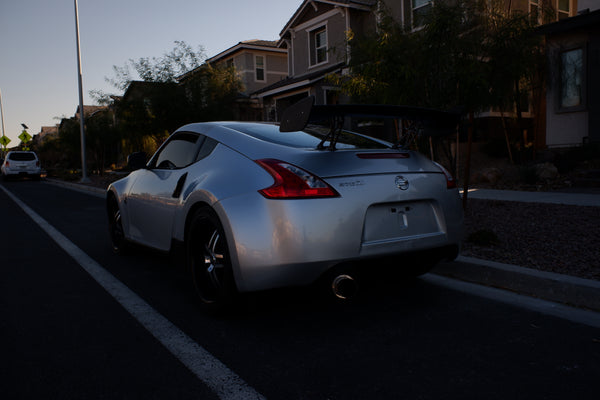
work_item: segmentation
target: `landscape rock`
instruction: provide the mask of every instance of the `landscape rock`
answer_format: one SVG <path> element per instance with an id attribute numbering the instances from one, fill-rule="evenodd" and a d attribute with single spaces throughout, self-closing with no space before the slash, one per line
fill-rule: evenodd
<path id="1" fill-rule="evenodd" d="M 485 182 L 495 184 L 502 178 L 502 171 L 497 168 L 486 168 L 477 173 L 474 178 L 475 182 Z"/>
<path id="2" fill-rule="evenodd" d="M 545 181 L 549 181 L 557 178 L 559 173 L 557 167 L 550 163 L 544 163 L 535 165 L 535 170 L 537 175 L 540 180 Z"/>

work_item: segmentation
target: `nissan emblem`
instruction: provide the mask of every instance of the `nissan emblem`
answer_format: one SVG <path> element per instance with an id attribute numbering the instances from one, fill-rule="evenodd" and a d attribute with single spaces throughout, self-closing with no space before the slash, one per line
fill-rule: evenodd
<path id="1" fill-rule="evenodd" d="M 395 181 L 396 186 L 400 189 L 403 190 L 407 190 L 409 186 L 409 183 L 407 179 L 402 176 L 396 176 Z"/>

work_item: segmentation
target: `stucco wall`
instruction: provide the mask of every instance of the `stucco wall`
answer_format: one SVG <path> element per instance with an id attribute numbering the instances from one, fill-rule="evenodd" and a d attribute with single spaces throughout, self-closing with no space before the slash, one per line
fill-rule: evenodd
<path id="1" fill-rule="evenodd" d="M 568 34 L 564 35 L 556 35 L 549 38 L 547 43 L 549 72 L 546 98 L 547 104 L 546 127 L 546 143 L 548 147 L 560 147 L 578 145 L 582 144 L 584 137 L 589 136 L 589 116 L 585 87 L 583 94 L 583 105 L 577 109 L 569 110 L 561 110 L 560 105 L 560 57 L 561 51 L 580 47 L 584 48 L 584 64 L 587 60 L 588 36 L 585 34 Z M 584 85 L 588 84 L 586 79 Z"/>
<path id="2" fill-rule="evenodd" d="M 294 65 L 293 72 L 294 76 L 299 76 L 337 63 L 344 60 L 346 44 L 345 38 L 346 24 L 345 16 L 340 13 L 336 13 L 325 21 L 314 22 L 314 24 L 300 25 L 298 29 L 294 29 L 292 40 L 293 41 L 294 61 Z M 315 65 L 310 65 L 310 49 L 309 44 L 310 32 L 323 26 L 327 26 L 327 47 L 328 51 L 326 63 Z"/>

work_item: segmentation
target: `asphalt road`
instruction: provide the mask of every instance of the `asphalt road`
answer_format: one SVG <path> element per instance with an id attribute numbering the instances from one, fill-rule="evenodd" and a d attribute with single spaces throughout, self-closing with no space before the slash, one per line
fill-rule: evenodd
<path id="1" fill-rule="evenodd" d="M 596 399 L 600 390 L 600 329 L 566 320 L 436 284 L 427 278 L 402 283 L 384 277 L 363 284 L 361 295 L 350 304 L 336 304 L 307 288 L 251 295 L 239 313 L 221 317 L 204 314 L 176 257 L 138 248 L 125 258 L 111 253 L 102 198 L 41 182 L 1 182 L 0 205 L 2 220 L 0 237 L 0 392 L 5 399 L 94 399 L 239 398 L 262 397 L 272 399 L 560 399 Z M 30 208 L 29 215 L 15 202 L 15 198 Z"/>

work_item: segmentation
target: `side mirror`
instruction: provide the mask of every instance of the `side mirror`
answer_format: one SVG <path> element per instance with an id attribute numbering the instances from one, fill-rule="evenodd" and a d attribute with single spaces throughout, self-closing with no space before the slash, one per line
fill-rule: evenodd
<path id="1" fill-rule="evenodd" d="M 127 164 L 129 169 L 133 171 L 133 170 L 137 170 L 145 167 L 147 162 L 146 159 L 147 157 L 145 152 L 136 152 L 131 154 L 130 154 L 127 159 Z"/>

